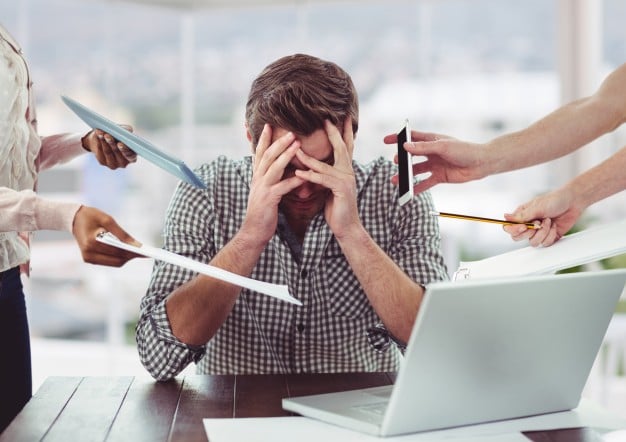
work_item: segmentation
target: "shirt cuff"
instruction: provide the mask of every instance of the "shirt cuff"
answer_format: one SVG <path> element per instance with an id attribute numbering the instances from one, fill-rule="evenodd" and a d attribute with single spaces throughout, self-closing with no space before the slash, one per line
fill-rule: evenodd
<path id="1" fill-rule="evenodd" d="M 154 307 L 150 316 L 153 329 L 158 339 L 165 342 L 184 348 L 190 351 L 195 355 L 194 359 L 195 361 L 204 354 L 205 346 L 203 345 L 192 345 L 184 343 L 174 336 L 168 319 L 164 300 Z"/>
<path id="2" fill-rule="evenodd" d="M 37 197 L 35 204 L 35 214 L 36 230 L 56 230 L 73 232 L 73 224 L 74 218 L 81 205 L 77 203 L 67 202 L 48 200 L 43 198 Z"/>
<path id="3" fill-rule="evenodd" d="M 387 351 L 392 344 L 395 344 L 404 355 L 406 348 L 406 344 L 400 341 L 388 332 L 388 331 L 382 323 L 379 323 L 367 330 L 367 336 L 369 344 L 376 350 L 383 353 Z"/>

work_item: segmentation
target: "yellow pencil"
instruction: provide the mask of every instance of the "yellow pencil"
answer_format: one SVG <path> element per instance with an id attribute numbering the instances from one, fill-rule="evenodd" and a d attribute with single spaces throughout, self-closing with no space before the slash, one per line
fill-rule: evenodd
<path id="1" fill-rule="evenodd" d="M 457 214 L 442 212 L 431 211 L 430 214 L 434 216 L 439 216 L 443 217 L 461 219 L 475 221 L 483 222 L 500 224 L 505 225 L 512 225 L 521 224 L 525 225 L 528 229 L 540 229 L 541 225 L 537 225 L 531 222 L 525 222 L 523 223 L 497 219 L 473 216 Z"/>

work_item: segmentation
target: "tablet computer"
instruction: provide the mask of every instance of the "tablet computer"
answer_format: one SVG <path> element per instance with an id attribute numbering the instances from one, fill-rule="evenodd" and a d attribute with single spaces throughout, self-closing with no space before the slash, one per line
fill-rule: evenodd
<path id="1" fill-rule="evenodd" d="M 100 115 L 74 100 L 65 96 L 61 96 L 64 103 L 80 118 L 92 128 L 103 130 L 125 144 L 137 154 L 164 170 L 172 174 L 182 180 L 194 186 L 202 189 L 206 189 L 206 185 L 183 161 L 172 156 L 160 150 L 151 143 L 117 124 Z"/>

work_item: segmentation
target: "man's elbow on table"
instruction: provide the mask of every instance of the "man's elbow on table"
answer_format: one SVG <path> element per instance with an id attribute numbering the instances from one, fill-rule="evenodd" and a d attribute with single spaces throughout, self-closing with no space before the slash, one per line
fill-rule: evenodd
<path id="1" fill-rule="evenodd" d="M 202 355 L 203 351 L 203 347 L 196 349 L 192 349 L 185 344 L 179 342 L 175 342 L 175 337 L 162 336 L 150 321 L 139 322 L 136 333 L 137 348 L 141 362 L 144 367 L 153 378 L 158 381 L 167 381 L 172 379 L 185 369 L 189 364 L 198 360 Z"/>

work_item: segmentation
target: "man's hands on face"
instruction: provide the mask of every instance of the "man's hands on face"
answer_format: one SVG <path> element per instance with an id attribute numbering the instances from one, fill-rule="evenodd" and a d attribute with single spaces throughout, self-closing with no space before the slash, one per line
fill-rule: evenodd
<path id="1" fill-rule="evenodd" d="M 247 209 L 246 217 L 242 226 L 242 230 L 246 230 L 265 245 L 276 231 L 278 219 L 278 206 L 283 196 L 304 183 L 302 178 L 295 176 L 282 179 L 285 169 L 300 148 L 300 143 L 291 131 L 272 142 L 272 129 L 270 125 L 265 124 L 254 154 L 253 173 Z"/>
<path id="2" fill-rule="evenodd" d="M 330 165 L 309 156 L 299 149 L 295 152 L 297 157 L 309 170 L 295 170 L 296 176 L 307 181 L 320 185 L 330 190 L 324 213 L 326 220 L 335 236 L 339 239 L 349 233 L 350 229 L 356 226 L 360 226 L 360 221 L 358 213 L 356 193 L 356 181 L 352 165 L 352 158 L 354 146 L 354 137 L 351 118 L 347 118 L 343 127 L 343 133 L 327 120 L 325 124 L 325 129 L 333 149 L 334 159 L 334 165 Z"/>

